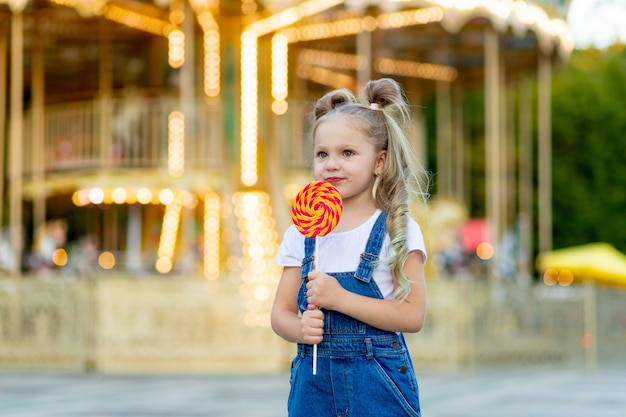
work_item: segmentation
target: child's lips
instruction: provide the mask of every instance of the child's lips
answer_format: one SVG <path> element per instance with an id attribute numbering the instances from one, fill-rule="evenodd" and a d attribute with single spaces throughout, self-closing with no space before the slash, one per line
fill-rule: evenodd
<path id="1" fill-rule="evenodd" d="M 327 182 L 331 184 L 335 184 L 341 181 L 342 179 L 343 178 L 334 177 L 330 177 L 326 179 L 326 183 Z"/>

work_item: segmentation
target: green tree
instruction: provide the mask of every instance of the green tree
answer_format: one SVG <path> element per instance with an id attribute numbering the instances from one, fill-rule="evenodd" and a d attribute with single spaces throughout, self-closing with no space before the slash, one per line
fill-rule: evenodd
<path id="1" fill-rule="evenodd" d="M 554 247 L 558 248 L 598 241 L 611 243 L 622 252 L 626 251 L 626 50 L 623 46 L 617 45 L 607 50 L 575 50 L 564 70 L 555 72 L 552 91 L 553 137 L 553 220 Z"/>

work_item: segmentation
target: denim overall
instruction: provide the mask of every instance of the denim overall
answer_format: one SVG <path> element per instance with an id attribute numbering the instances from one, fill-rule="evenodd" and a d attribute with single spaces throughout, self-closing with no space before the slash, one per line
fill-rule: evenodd
<path id="1" fill-rule="evenodd" d="M 420 411 L 417 381 L 404 339 L 401 334 L 379 329 L 335 311 L 324 310 L 324 337 L 317 349 L 317 375 L 312 374 L 313 345 L 298 344 L 297 355 L 293 361 L 291 371 L 291 390 L 288 401 L 289 417 L 398 417 L 403 416 L 420 417 Z M 369 297 L 384 298 L 372 276 L 386 232 L 385 225 L 386 215 L 382 212 L 373 227 L 356 272 L 330 273 L 345 289 Z M 305 256 L 302 262 L 302 283 L 297 298 L 300 311 L 306 311 L 308 304 L 305 295 L 307 277 L 312 268 L 315 245 L 314 238 L 305 238 Z"/>

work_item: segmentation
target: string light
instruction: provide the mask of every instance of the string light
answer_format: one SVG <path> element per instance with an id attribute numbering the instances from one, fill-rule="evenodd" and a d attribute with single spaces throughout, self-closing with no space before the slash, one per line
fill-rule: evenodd
<path id="1" fill-rule="evenodd" d="M 184 114 L 179 111 L 174 111 L 169 115 L 168 122 L 168 172 L 173 177 L 180 177 L 184 172 L 184 149 L 185 127 L 185 121 Z"/>
<path id="2" fill-rule="evenodd" d="M 172 31 L 177 30 L 177 26 L 167 21 L 152 17 L 130 10 L 124 8 L 117 5 L 107 4 L 94 12 L 98 15 L 102 15 L 106 18 L 129 27 L 157 35 L 168 37 Z"/>
<path id="3" fill-rule="evenodd" d="M 204 52 L 203 56 L 204 70 L 204 91 L 207 97 L 217 97 L 220 93 L 220 82 L 221 74 L 220 67 L 221 63 L 220 42 L 220 34 L 219 27 L 215 18 L 215 14 L 218 9 L 218 0 L 191 0 L 190 3 L 197 17 L 197 20 L 203 31 L 203 46 Z"/>
<path id="4" fill-rule="evenodd" d="M 272 214 L 269 195 L 264 192 L 238 192 L 233 195 L 234 210 L 242 246 L 243 259 L 242 272 L 242 282 L 240 293 L 244 296 L 246 309 L 244 316 L 244 323 L 251 327 L 269 327 L 269 313 L 271 309 L 271 296 L 274 292 L 280 271 L 272 260 L 278 248 L 278 234 L 276 230 L 276 224 Z"/>
<path id="5" fill-rule="evenodd" d="M 454 67 L 427 63 L 397 60 L 385 58 L 375 59 L 374 67 L 378 72 L 386 74 L 399 75 L 410 77 L 440 81 L 453 82 L 457 77 L 457 71 Z"/>
<path id="6" fill-rule="evenodd" d="M 208 193 L 204 199 L 204 221 L 203 225 L 204 233 L 204 249 L 203 253 L 204 257 L 204 275 L 207 280 L 215 280 L 219 277 L 220 269 L 220 211 L 221 201 L 218 193 Z"/>
<path id="7" fill-rule="evenodd" d="M 168 62 L 172 68 L 179 68 L 183 65 L 185 58 L 185 35 L 181 30 L 177 29 L 170 32 L 168 36 Z"/>
<path id="8" fill-rule="evenodd" d="M 257 47 L 257 37 L 255 33 L 251 31 L 245 31 L 241 37 L 241 146 L 240 150 L 241 178 L 241 182 L 247 186 L 252 186 L 258 181 L 257 170 L 257 120 L 258 114 L 257 105 L 257 56 L 258 52 Z"/>
<path id="9" fill-rule="evenodd" d="M 210 29 L 205 32 L 203 37 L 204 41 L 204 92 L 209 97 L 215 97 L 219 95 L 220 91 L 220 67 L 221 63 L 220 48 L 220 35 L 218 29 Z"/>
<path id="10" fill-rule="evenodd" d="M 178 233 L 182 208 L 182 204 L 178 196 L 171 204 L 167 205 L 164 214 L 159 244 L 157 252 L 158 258 L 155 264 L 155 267 L 159 273 L 169 273 L 173 266 L 173 259 L 176 242 L 176 238 Z"/>
<path id="11" fill-rule="evenodd" d="M 274 113 L 280 115 L 285 113 L 287 109 L 286 99 L 288 95 L 288 40 L 286 36 L 280 33 L 273 35 L 272 42 L 272 96 L 274 99 L 272 106 Z"/>
<path id="12" fill-rule="evenodd" d="M 354 89 L 356 85 L 356 79 L 355 77 L 327 69 L 308 65 L 300 65 L 298 69 L 297 73 L 300 78 L 310 80 L 319 84 L 326 85 L 335 88 L 343 88 Z"/>

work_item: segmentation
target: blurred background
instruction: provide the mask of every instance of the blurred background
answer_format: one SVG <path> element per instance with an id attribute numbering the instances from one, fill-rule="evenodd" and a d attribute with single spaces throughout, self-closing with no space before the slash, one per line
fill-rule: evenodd
<path id="1" fill-rule="evenodd" d="M 333 88 L 360 90 L 367 80 L 391 76 L 404 86 L 413 110 L 411 140 L 433 177 L 429 207 L 412 207 L 427 239 L 428 320 L 421 333 L 407 336 L 418 371 L 447 373 L 532 367 L 589 372 L 626 365 L 626 169 L 622 166 L 626 151 L 626 51 L 625 0 L 464 0 L 186 0 L 0 0 L 0 371 L 112 375 L 127 374 L 286 374 L 295 348 L 272 334 L 268 316 L 281 270 L 272 262 L 283 233 L 291 223 L 290 206 L 295 193 L 312 179 L 309 112 L 316 99 Z"/>

